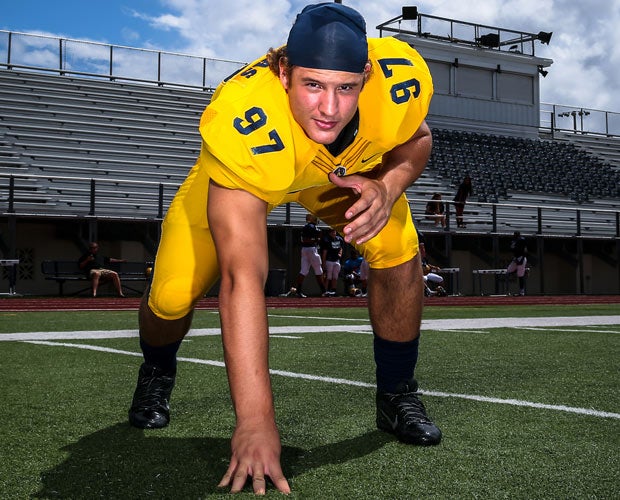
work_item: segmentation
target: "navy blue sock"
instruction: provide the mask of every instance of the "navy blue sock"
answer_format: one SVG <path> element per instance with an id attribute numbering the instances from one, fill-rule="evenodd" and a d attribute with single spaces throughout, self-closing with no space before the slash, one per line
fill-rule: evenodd
<path id="1" fill-rule="evenodd" d="M 163 346 L 152 346 L 140 339 L 140 346 L 143 352 L 144 360 L 147 364 L 155 366 L 167 372 L 176 372 L 176 354 L 181 344 L 182 340 L 177 341 Z"/>
<path id="2" fill-rule="evenodd" d="M 384 392 L 395 392 L 397 387 L 401 382 L 410 380 L 413 376 L 418 357 L 419 337 L 412 341 L 406 342 L 397 342 L 385 340 L 375 335 L 374 338 L 374 353 L 376 368 L 377 390 Z"/>

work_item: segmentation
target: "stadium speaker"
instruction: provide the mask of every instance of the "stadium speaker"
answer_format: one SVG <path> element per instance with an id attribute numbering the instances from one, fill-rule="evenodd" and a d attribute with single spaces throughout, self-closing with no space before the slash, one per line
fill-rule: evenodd
<path id="1" fill-rule="evenodd" d="M 500 39 L 498 34 L 494 33 L 488 33 L 490 34 L 483 35 L 478 39 L 477 39 L 480 43 L 481 45 L 492 48 L 495 47 L 499 47 Z"/>
<path id="2" fill-rule="evenodd" d="M 552 36 L 552 32 L 546 32 L 540 31 L 537 36 L 537 39 L 543 44 L 549 44 L 550 40 Z"/>
<path id="3" fill-rule="evenodd" d="M 417 19 L 418 15 L 417 7 L 415 6 L 403 6 L 402 9 L 402 19 L 405 20 L 413 20 Z"/>

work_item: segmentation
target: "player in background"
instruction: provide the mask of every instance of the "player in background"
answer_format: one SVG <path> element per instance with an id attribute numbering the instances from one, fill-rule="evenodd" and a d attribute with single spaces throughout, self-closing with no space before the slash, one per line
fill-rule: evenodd
<path id="1" fill-rule="evenodd" d="M 297 17 L 285 46 L 270 51 L 219 86 L 203 114 L 199 127 L 203 142 L 200 157 L 173 200 L 164 221 L 151 286 L 140 307 L 140 343 L 144 357 L 128 416 L 132 425 L 142 428 L 162 428 L 170 422 L 169 400 L 177 375 L 176 353 L 191 324 L 194 306 L 220 277 L 219 308 L 224 355 L 235 418 L 230 463 L 219 485 L 240 492 L 250 476 L 254 493 L 265 494 L 267 475 L 279 492 L 291 492 L 280 461 L 281 443 L 276 420 L 269 370 L 269 332 L 264 287 L 268 274 L 267 214 L 276 205 L 296 201 L 355 246 L 370 264 L 368 297 L 376 371 L 376 426 L 409 444 L 428 445 L 439 444 L 442 434 L 427 415 L 414 376 L 418 353 L 423 296 L 422 268 L 418 251 L 417 237 L 405 191 L 422 173 L 430 155 L 432 138 L 425 120 L 433 91 L 431 76 L 426 63 L 411 46 L 394 38 L 367 39 L 364 18 L 355 10 L 334 2 L 307 5 Z"/>
<path id="2" fill-rule="evenodd" d="M 352 248 L 350 252 L 349 258 L 346 259 L 342 267 L 343 275 L 344 275 L 345 287 L 347 294 L 351 296 L 367 296 L 368 263 L 358 252 L 355 248 Z"/>
<path id="3" fill-rule="evenodd" d="M 322 263 L 325 274 L 326 293 L 325 291 L 322 296 L 335 296 L 337 292 L 337 286 L 341 268 L 341 259 L 343 255 L 343 251 L 345 244 L 344 239 L 339 235 L 335 229 L 330 228 L 328 233 L 321 241 L 321 255 Z"/>
<path id="4" fill-rule="evenodd" d="M 447 295 L 443 287 L 444 279 L 439 273 L 442 269 L 438 266 L 433 265 L 428 262 L 425 248 L 425 244 L 423 241 L 419 241 L 419 250 L 424 277 L 425 293 L 426 296 L 431 296 L 436 295 L 443 296 Z M 430 283 L 434 286 L 430 287 L 429 283 Z M 420 237 L 420 233 L 418 233 L 418 237 Z"/>
<path id="5" fill-rule="evenodd" d="M 527 246 L 526 241 L 519 231 L 515 231 L 513 234 L 513 238 L 510 244 L 510 248 L 513 254 L 513 257 L 506 270 L 508 276 L 511 274 L 516 272 L 518 278 L 519 288 L 519 295 L 525 295 L 525 285 L 527 265 Z M 508 279 L 505 283 L 508 284 Z"/>
<path id="6" fill-rule="evenodd" d="M 306 223 L 302 229 L 301 240 L 301 267 L 295 283 L 288 292 L 288 296 L 306 297 L 302 290 L 302 287 L 305 279 L 311 267 L 313 271 L 318 285 L 323 295 L 326 290 L 323 275 L 322 261 L 318 249 L 321 235 L 321 231 L 317 226 L 317 217 L 312 214 L 306 214 Z"/>

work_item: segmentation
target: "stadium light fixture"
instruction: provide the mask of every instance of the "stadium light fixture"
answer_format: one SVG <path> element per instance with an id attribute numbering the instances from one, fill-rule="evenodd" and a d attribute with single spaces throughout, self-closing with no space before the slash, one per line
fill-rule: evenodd
<path id="1" fill-rule="evenodd" d="M 539 65 L 541 66 L 538 66 L 538 72 L 544 77 L 546 77 L 548 75 L 548 71 L 544 70 L 543 66 Z"/>
<path id="2" fill-rule="evenodd" d="M 403 6 L 402 9 L 402 19 L 405 20 L 416 20 L 418 17 L 418 13 L 417 6 Z"/>
<path id="3" fill-rule="evenodd" d="M 542 31 L 537 34 L 529 33 L 522 33 L 517 37 L 506 40 L 506 39 L 501 40 L 500 46 L 504 46 L 511 45 L 511 49 L 515 46 L 511 44 L 522 44 L 528 42 L 533 42 L 537 40 L 544 44 L 549 44 L 553 32 L 542 32 Z"/>
<path id="4" fill-rule="evenodd" d="M 491 48 L 495 48 L 500 46 L 500 36 L 496 33 L 489 33 L 482 36 L 476 39 L 481 45 Z"/>
<path id="5" fill-rule="evenodd" d="M 536 38 L 543 44 L 547 44 L 548 45 L 552 36 L 553 32 L 545 32 L 541 31 L 537 34 Z"/>
<path id="6" fill-rule="evenodd" d="M 534 42 L 539 41 L 544 44 L 549 44 L 553 33 L 541 31 L 537 33 L 522 32 L 485 25 L 480 25 L 421 13 L 416 6 L 403 6 L 401 15 L 384 22 L 376 27 L 382 37 L 384 31 L 416 35 L 420 37 L 440 40 L 445 42 L 466 44 L 471 46 L 503 50 L 504 45 L 507 51 L 528 55 L 535 56 Z M 435 24 L 444 23 L 445 30 L 440 34 L 422 30 L 422 25 L 426 26 L 427 19 Z M 461 39 L 454 36 L 455 26 L 461 31 L 460 27 L 466 27 L 468 31 L 473 27 L 474 33 L 474 39 Z M 407 20 L 417 20 L 417 26 L 411 30 L 407 30 L 401 27 L 401 22 Z M 481 35 L 481 30 L 488 31 Z M 399 26 L 391 26 L 397 22 Z"/>
<path id="7" fill-rule="evenodd" d="M 576 134 L 578 129 L 577 124 L 577 117 L 579 117 L 581 131 L 583 131 L 583 120 L 584 116 L 589 116 L 591 112 L 582 108 L 578 110 L 566 111 L 558 113 L 558 117 L 572 117 L 573 121 L 573 128 Z"/>

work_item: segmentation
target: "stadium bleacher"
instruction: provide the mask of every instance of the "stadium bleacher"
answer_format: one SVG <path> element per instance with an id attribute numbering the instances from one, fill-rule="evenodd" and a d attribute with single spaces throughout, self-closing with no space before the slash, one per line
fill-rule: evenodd
<path id="1" fill-rule="evenodd" d="M 9 71 L 0 71 L 0 129 L 2 136 L 0 161 L 3 175 L 14 174 L 15 195 L 12 206 L 16 212 L 40 212 L 50 215 L 78 215 L 91 209 L 91 178 L 96 182 L 96 207 L 98 215 L 155 217 L 158 213 L 158 183 L 165 186 L 164 205 L 167 206 L 198 155 L 200 144 L 197 122 L 209 98 L 203 91 L 178 89 L 172 91 L 162 87 Z M 4 204 L 8 201 L 5 190 L 1 199 Z"/>
<path id="2" fill-rule="evenodd" d="M 534 233 L 538 232 L 560 234 L 575 232 L 578 217 L 581 227 L 577 232 L 587 232 L 591 234 L 611 234 L 615 227 L 616 212 L 620 206 L 620 162 L 616 165 L 606 161 L 572 143 L 569 139 L 555 140 L 540 140 L 433 128 L 433 150 L 425 174 L 435 182 L 425 189 L 423 183 L 416 183 L 410 190 L 414 215 L 418 215 L 419 224 L 424 226 L 424 205 L 434 192 L 439 192 L 445 201 L 450 201 L 465 174 L 473 178 L 473 195 L 468 205 L 469 211 L 468 224 L 486 231 L 496 217 L 505 230 L 516 229 Z M 611 152 L 618 147 L 617 139 L 610 139 L 604 149 Z M 546 211 L 541 225 L 539 223 L 541 206 Z M 578 208 L 581 215 L 575 215 Z"/>
<path id="3" fill-rule="evenodd" d="M 0 164 L 3 168 L 0 177 L 0 210 L 7 212 L 9 175 L 14 175 L 12 208 L 15 212 L 51 215 L 84 215 L 154 218 L 163 213 L 200 152 L 200 139 L 197 128 L 200 116 L 210 97 L 210 93 L 196 89 L 184 89 L 0 69 Z M 467 207 L 468 228 L 489 232 L 499 222 L 507 232 L 513 229 L 575 233 L 576 217 L 573 207 L 586 209 L 580 217 L 584 230 L 602 233 L 615 231 L 614 212 L 619 206 L 620 168 L 612 164 L 614 147 L 607 147 L 606 161 L 566 137 L 555 140 L 537 140 L 433 128 L 434 148 L 427 168 L 418 181 L 407 190 L 414 217 L 424 227 L 424 205 L 434 192 L 439 192 L 448 204 L 465 173 L 474 178 L 474 193 Z M 269 224 L 303 224 L 304 209 L 294 204 L 288 207 L 278 207 L 270 215 Z M 539 205 L 552 207 L 540 225 Z M 606 146 L 599 141 L 590 146 L 604 152 Z"/>
<path id="4" fill-rule="evenodd" d="M 501 199 L 509 199 L 508 190 L 536 193 L 555 195 L 563 195 L 579 203 L 594 198 L 617 198 L 620 193 L 620 172 L 590 153 L 579 149 L 572 143 L 498 136 L 434 129 L 433 134 L 435 146 L 428 168 L 437 171 L 441 176 L 450 178 L 453 185 L 457 185 L 467 173 L 477 180 L 478 200 L 497 202 Z"/>
<path id="5" fill-rule="evenodd" d="M 139 260 L 153 258 L 165 212 L 200 151 L 199 119 L 219 80 L 242 67 L 243 63 L 110 46 L 108 64 L 92 64 L 90 58 L 78 64 L 66 64 L 62 58 L 48 59 L 43 66 L 34 52 L 12 50 L 0 65 L 0 253 L 11 258 L 20 256 L 20 289 L 40 293 L 48 284 L 34 272 L 36 261 L 61 258 L 93 237 L 113 242 L 123 254 Z M 471 269 L 501 268 L 508 253 L 507 242 L 514 230 L 522 231 L 532 244 L 533 273 L 528 288 L 535 293 L 617 292 L 617 239 L 620 235 L 620 201 L 619 197 L 620 139 L 616 128 L 618 113 L 594 112 L 605 128 L 562 130 L 553 118 L 566 108 L 500 98 L 462 100 L 467 106 L 453 108 L 451 101 L 459 98 L 458 90 L 446 87 L 436 94 L 438 106 L 426 117 L 435 137 L 432 157 L 420 178 L 406 192 L 417 227 L 426 235 L 427 249 L 440 266 L 461 268 L 464 292 L 471 288 Z M 294 203 L 277 207 L 267 216 L 271 268 L 293 274 L 298 270 L 294 249 L 306 213 L 304 208 Z M 465 207 L 466 228 L 455 228 L 452 198 L 465 173 L 473 177 L 473 191 Z M 448 212 L 446 231 L 424 216 L 425 206 L 434 193 L 441 193 Z M 151 70 L 140 74 L 114 65 L 116 50 L 129 52 Z M 39 35 L 13 34 L 25 46 L 39 47 Z M 174 69 L 187 68 L 188 56 L 197 71 L 176 73 Z M 71 41 L 72 45 L 90 49 L 90 42 Z M 459 49 L 448 44 L 448 60 Z M 64 46 L 52 38 L 51 47 Z M 459 68 L 449 65 L 450 74 Z M 11 51 L 10 43 L 0 47 Z M 477 77 L 466 72 L 465 79 Z M 519 67 L 517 73 L 530 70 Z"/>

